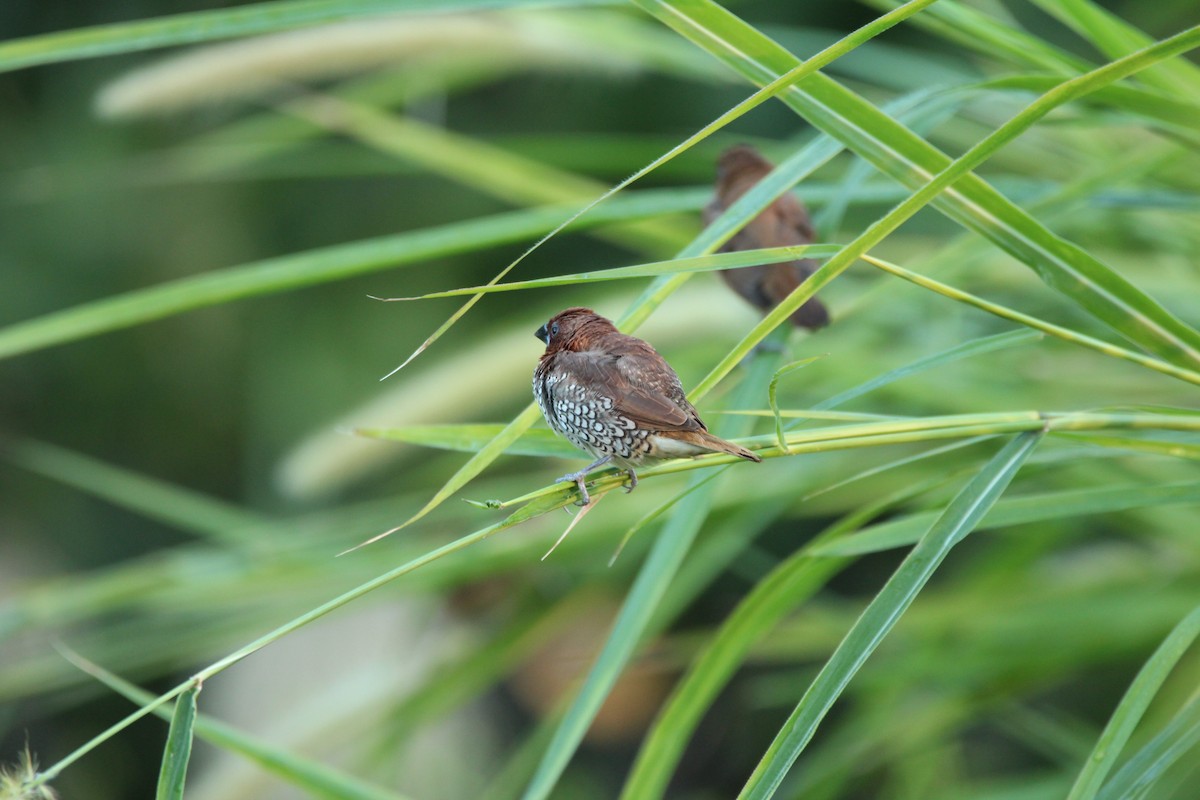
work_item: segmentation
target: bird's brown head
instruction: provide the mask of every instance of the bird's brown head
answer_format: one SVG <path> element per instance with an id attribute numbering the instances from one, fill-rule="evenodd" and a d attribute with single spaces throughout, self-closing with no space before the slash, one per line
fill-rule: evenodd
<path id="1" fill-rule="evenodd" d="M 772 164 L 749 145 L 740 144 L 729 148 L 720 155 L 717 164 L 717 184 L 719 193 L 727 192 L 737 185 L 755 183 L 774 169 Z"/>
<path id="2" fill-rule="evenodd" d="M 590 342 L 596 337 L 618 331 L 609 320 L 597 314 L 589 308 L 572 307 L 558 313 L 537 330 L 535 335 L 547 345 L 547 353 L 565 350 L 583 351 L 589 349 Z"/>

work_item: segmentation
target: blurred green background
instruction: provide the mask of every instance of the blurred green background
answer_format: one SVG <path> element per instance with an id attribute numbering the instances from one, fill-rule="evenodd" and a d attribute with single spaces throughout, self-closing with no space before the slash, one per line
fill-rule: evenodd
<path id="1" fill-rule="evenodd" d="M 507 422 L 529 403 L 529 377 L 541 349 L 532 332 L 559 308 L 584 304 L 617 318 L 648 282 L 622 281 L 488 296 L 413 363 L 381 384 L 463 301 L 374 302 L 485 283 L 543 233 L 501 216 L 494 243 L 452 245 L 400 267 L 387 258 L 350 276 L 271 290 L 12 354 L 0 363 L 0 761 L 14 761 L 24 744 L 50 765 L 134 708 L 59 656 L 55 642 L 159 692 L 250 640 L 382 572 L 500 518 L 459 501 L 524 496 L 582 461 L 507 455 L 418 524 L 339 560 L 334 554 L 414 515 L 469 456 L 353 435 L 352 428 Z M 747 96 L 746 82 L 639 8 L 591 5 L 422 15 L 30 67 L 0 74 L 0 325 L 7 326 L 149 287 L 283 256 L 557 203 L 578 206 L 646 164 Z M 1166 433 L 1144 440 L 1058 439 L 1042 448 L 1014 485 L 1017 495 L 1092 490 L 1077 509 L 1022 519 L 962 544 L 830 717 L 784 787 L 788 797 L 1061 797 L 1134 674 L 1200 596 L 1195 433 Z M 563 692 L 591 662 L 656 533 L 658 520 L 639 532 L 612 568 L 606 564 L 627 528 L 681 492 L 687 476 L 661 475 L 598 506 L 547 561 L 538 561 L 570 519 L 553 513 L 423 569 L 276 643 L 206 684 L 199 707 L 276 745 L 408 797 L 505 797 L 523 789 L 550 737 Z M 858 526 L 941 507 L 999 446 L 993 439 L 874 474 L 870 470 L 946 442 L 793 456 L 731 471 L 655 626 L 553 796 L 616 797 L 655 710 L 714 630 L 769 571 L 824 528 L 882 504 Z M 1193 327 L 1200 318 L 1195 254 L 1200 243 L 1196 126 L 1139 117 L 1135 104 L 1068 105 L 994 156 L 977 172 L 1049 228 L 1086 248 Z M 675 797 L 734 797 L 809 681 L 905 553 L 890 549 L 840 564 L 752 653 L 700 722 L 667 794 Z M 980 87 L 985 80 L 1051 73 L 1034 50 L 1005 52 L 931 10 L 859 47 L 825 72 L 879 106 L 894 101 L 911 128 L 956 156 L 1030 101 L 1029 92 Z M 1024 341 L 909 376 L 851 403 L 846 410 L 903 416 L 1195 405 L 1194 386 L 1050 338 Z M 816 335 L 793 334 L 783 361 L 822 356 L 779 382 L 781 407 L 801 410 L 921 358 L 1015 327 L 858 263 L 822 292 L 835 323 Z M 509 276 L 514 281 L 668 259 L 698 233 L 719 152 L 745 140 L 780 162 L 819 134 L 783 104 L 772 100 L 636 183 L 658 214 L 554 237 Z M 1013 258 L 927 208 L 871 253 L 1079 332 L 1120 341 Z M 759 319 L 709 272 L 673 292 L 642 329 L 692 388 Z M 824 242 L 848 242 L 909 192 L 845 151 L 800 184 Z M 108 741 L 55 780 L 64 797 L 122 798 L 153 792 L 166 726 L 146 720 Z M 888 4 L 730 2 L 736 14 L 803 59 L 877 16 Z M 1070 64 L 1104 64 L 1103 46 L 1053 13 L 1056 3 L 946 3 L 935 6 L 1032 39 Z M 0 7 L 2 39 L 233 5 L 106 2 L 86 4 L 7 3 Z M 279 779 L 218 747 L 197 745 L 188 797 L 354 796 Z M 1194 2 L 1090 4 L 1160 40 L 1200 21 Z M 1176 669 L 1135 742 L 1144 744 L 1194 696 L 1200 664 L 1193 652 Z M 1153 797 L 1195 798 L 1195 734 L 1177 736 L 1190 750 Z M 767 409 L 765 381 L 741 404 L 737 384 L 742 367 L 700 407 L 711 424 L 720 405 Z M 1163 81 L 1128 84 L 1188 109 L 1198 98 Z M 402 124 L 394 129 L 350 113 L 361 106 Z M 1125 508 L 1105 508 L 1102 497 L 1130 491 Z"/>

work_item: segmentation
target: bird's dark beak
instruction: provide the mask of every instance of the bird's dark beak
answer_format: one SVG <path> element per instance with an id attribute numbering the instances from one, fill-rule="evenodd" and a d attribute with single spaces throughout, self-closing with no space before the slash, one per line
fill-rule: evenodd
<path id="1" fill-rule="evenodd" d="M 542 325 L 536 332 L 535 335 L 537 338 L 547 345 L 549 345 L 549 334 L 546 325 Z"/>

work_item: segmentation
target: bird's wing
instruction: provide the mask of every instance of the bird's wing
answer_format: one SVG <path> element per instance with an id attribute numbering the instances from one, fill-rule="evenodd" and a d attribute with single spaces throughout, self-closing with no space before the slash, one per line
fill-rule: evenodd
<path id="1" fill-rule="evenodd" d="M 656 375 L 664 367 L 651 362 L 643 356 L 629 353 L 618 355 L 602 351 L 564 351 L 557 355 L 556 368 L 562 370 L 589 393 L 612 398 L 614 412 L 630 418 L 641 427 L 657 430 L 704 430 L 690 405 L 682 406 L 663 391 L 662 376 Z"/>

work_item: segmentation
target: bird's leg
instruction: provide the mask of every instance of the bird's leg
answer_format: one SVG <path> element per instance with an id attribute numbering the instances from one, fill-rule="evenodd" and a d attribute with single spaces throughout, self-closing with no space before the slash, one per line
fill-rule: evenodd
<path id="1" fill-rule="evenodd" d="M 638 485 L 638 478 L 633 468 L 629 468 L 625 470 L 629 478 L 628 484 L 625 488 L 626 493 L 632 492 L 634 488 Z"/>
<path id="2" fill-rule="evenodd" d="M 590 497 L 585 486 L 585 479 L 587 474 L 594 469 L 608 463 L 613 456 L 607 455 L 598 459 L 586 467 L 576 472 L 567 474 L 555 479 L 554 483 L 563 482 L 574 482 L 577 486 L 582 498 L 576 504 L 580 506 L 586 506 L 590 501 Z"/>

